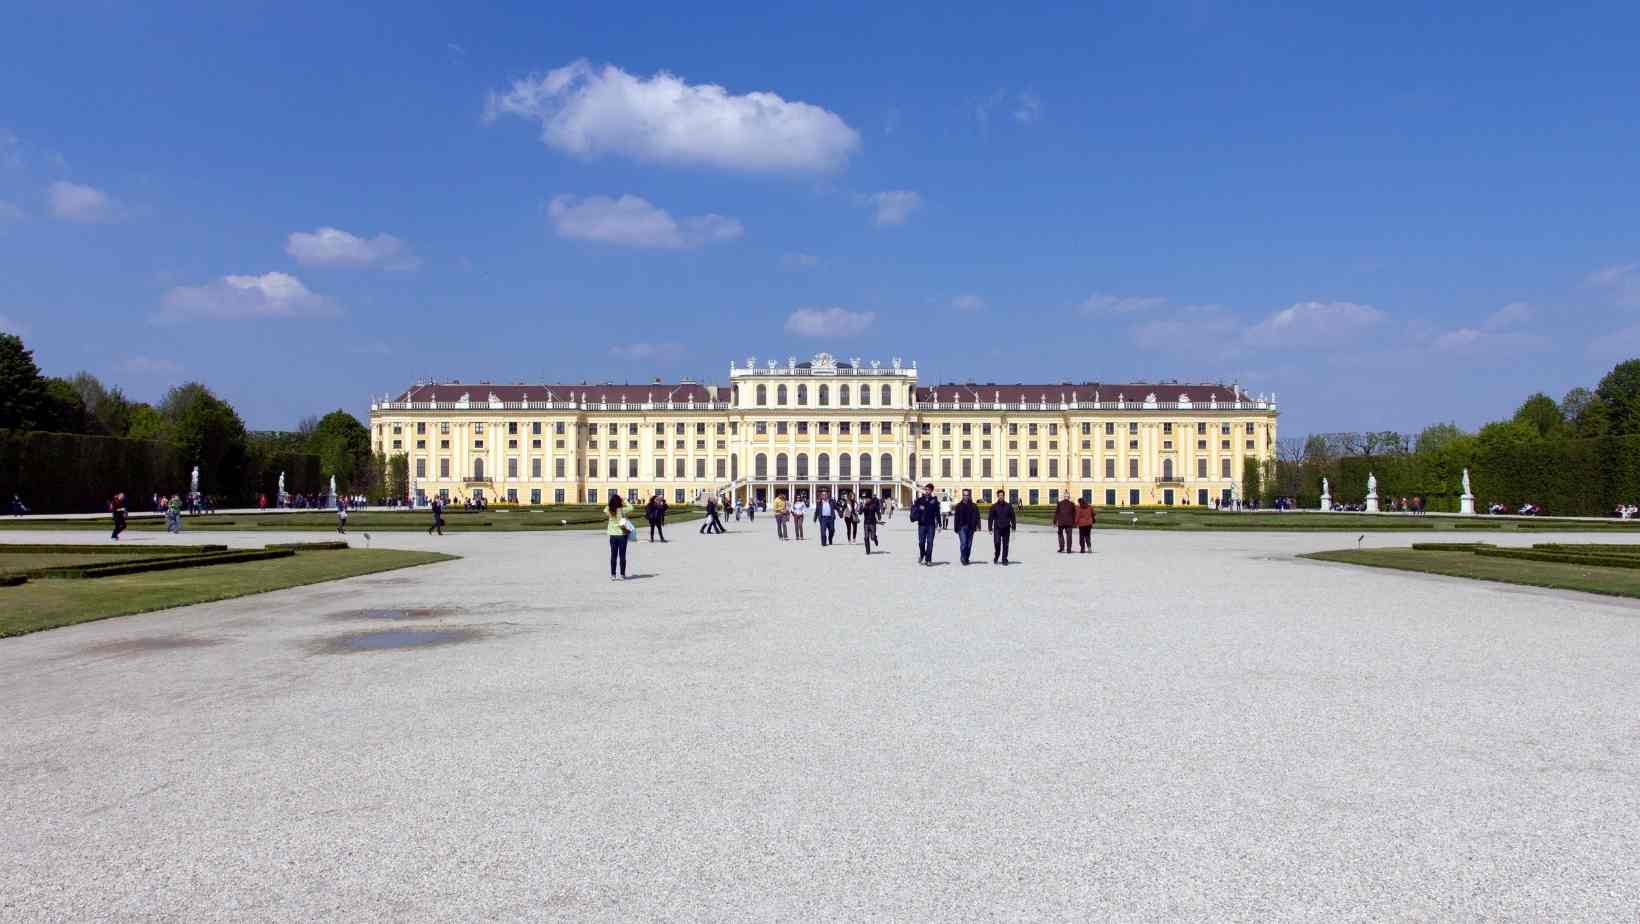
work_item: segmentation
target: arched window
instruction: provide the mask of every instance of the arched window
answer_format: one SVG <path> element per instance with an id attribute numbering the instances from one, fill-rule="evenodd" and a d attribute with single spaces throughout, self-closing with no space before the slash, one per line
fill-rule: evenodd
<path id="1" fill-rule="evenodd" d="M 754 468 L 755 478 L 759 480 L 766 480 L 768 477 L 768 459 L 766 454 L 762 453 L 758 453 L 755 457 L 754 462 Z"/>
<path id="2" fill-rule="evenodd" d="M 870 405 L 871 392 L 869 385 L 862 385 L 860 389 L 859 400 L 860 406 L 865 406 Z"/>
<path id="3" fill-rule="evenodd" d="M 732 402 L 737 406 L 739 405 L 740 391 L 739 386 L 735 385 L 732 389 Z"/>
<path id="4" fill-rule="evenodd" d="M 893 476 L 893 456 L 889 453 L 883 453 L 880 457 L 880 465 L 879 478 L 882 480 L 892 480 Z"/>
<path id="5" fill-rule="evenodd" d="M 800 406 L 806 406 L 808 401 L 808 391 L 806 385 L 800 383 L 797 388 L 797 404 Z"/>
<path id="6" fill-rule="evenodd" d="M 838 478 L 845 480 L 851 478 L 851 455 L 844 453 L 839 455 L 838 460 Z"/>
<path id="7" fill-rule="evenodd" d="M 1172 480 L 1173 476 L 1173 459 L 1164 457 L 1162 469 L 1163 478 L 1166 480 Z"/>
<path id="8" fill-rule="evenodd" d="M 818 406 L 829 406 L 829 387 L 825 384 L 818 385 Z"/>
<path id="9" fill-rule="evenodd" d="M 756 404 L 759 406 L 767 406 L 768 399 L 767 390 L 767 386 L 763 384 L 759 384 L 756 389 Z"/>
<path id="10" fill-rule="evenodd" d="M 788 390 L 786 385 L 782 384 L 777 386 L 777 405 L 785 406 L 788 402 Z"/>
<path id="11" fill-rule="evenodd" d="M 850 406 L 850 386 L 846 384 L 840 386 L 839 393 L 839 406 Z"/>
<path id="12" fill-rule="evenodd" d="M 859 458 L 859 477 L 862 479 L 870 479 L 872 476 L 872 457 L 866 453 L 862 453 Z"/>
<path id="13" fill-rule="evenodd" d="M 830 480 L 830 467 L 828 454 L 824 453 L 817 454 L 817 478 L 823 481 Z"/>
<path id="14" fill-rule="evenodd" d="M 796 478 L 799 480 L 806 480 L 809 476 L 809 456 L 805 453 L 798 453 L 796 457 Z"/>
<path id="15" fill-rule="evenodd" d="M 879 403 L 884 406 L 889 406 L 893 404 L 891 387 L 887 384 L 881 385 L 881 399 Z"/>
<path id="16" fill-rule="evenodd" d="M 478 480 L 484 479 L 485 473 L 484 458 L 476 458 L 474 461 L 474 478 Z"/>
<path id="17" fill-rule="evenodd" d="M 776 479 L 785 479 L 789 477 L 788 462 L 788 457 L 784 452 L 776 455 Z"/>

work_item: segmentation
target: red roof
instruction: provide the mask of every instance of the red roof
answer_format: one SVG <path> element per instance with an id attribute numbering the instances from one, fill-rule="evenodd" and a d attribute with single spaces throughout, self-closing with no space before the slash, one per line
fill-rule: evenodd
<path id="1" fill-rule="evenodd" d="M 502 402 L 545 401 L 557 401 L 584 400 L 594 403 L 620 404 L 623 397 L 630 405 L 650 401 L 663 403 L 669 399 L 678 403 L 687 403 L 692 396 L 696 403 L 706 403 L 712 400 L 708 387 L 696 384 L 603 385 L 591 384 L 537 384 L 427 383 L 413 386 L 397 397 L 395 401 L 432 402 L 458 402 L 464 394 L 472 404 L 486 404 L 492 394 Z M 727 386 L 716 386 L 717 401 L 729 401 L 731 392 Z"/>

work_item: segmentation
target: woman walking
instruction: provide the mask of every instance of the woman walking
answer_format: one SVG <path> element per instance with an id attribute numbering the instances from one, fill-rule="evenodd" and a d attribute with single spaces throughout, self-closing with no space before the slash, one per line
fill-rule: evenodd
<path id="1" fill-rule="evenodd" d="M 1075 524 L 1078 530 L 1079 540 L 1079 553 L 1091 553 L 1091 531 L 1095 522 L 1096 516 L 1095 510 L 1088 499 L 1085 497 L 1080 499 L 1075 512 Z"/>
<path id="2" fill-rule="evenodd" d="M 840 505 L 840 512 L 845 523 L 846 539 L 849 544 L 856 542 L 859 519 L 859 510 L 851 492 L 844 492 Z"/>
<path id="3" fill-rule="evenodd" d="M 607 519 L 606 530 L 609 539 L 610 551 L 610 580 L 615 581 L 624 580 L 626 576 L 627 554 L 627 545 L 630 539 L 635 533 L 635 528 L 623 512 L 624 503 L 618 495 L 612 494 L 608 502 L 606 512 Z"/>

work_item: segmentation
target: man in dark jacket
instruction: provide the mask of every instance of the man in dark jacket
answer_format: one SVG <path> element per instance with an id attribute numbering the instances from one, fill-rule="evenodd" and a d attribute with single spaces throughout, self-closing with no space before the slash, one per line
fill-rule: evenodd
<path id="1" fill-rule="evenodd" d="M 1076 518 L 1076 505 L 1066 493 L 1056 504 L 1054 515 L 1054 524 L 1057 531 L 1059 548 L 1058 552 L 1067 554 L 1072 553 L 1072 539 Z"/>
<path id="2" fill-rule="evenodd" d="M 872 554 L 871 549 L 873 544 L 878 543 L 877 536 L 877 527 L 880 521 L 881 505 L 877 497 L 868 493 L 858 508 L 863 526 L 862 535 L 866 556 Z"/>
<path id="3" fill-rule="evenodd" d="M 992 533 L 994 551 L 992 563 L 1009 564 L 1008 556 L 1011 532 L 1017 527 L 1017 520 L 1014 508 L 1008 500 L 1005 492 L 999 489 L 988 515 L 988 527 Z"/>
<path id="4" fill-rule="evenodd" d="M 934 537 L 940 523 L 941 514 L 939 501 L 934 495 L 934 484 L 930 482 L 924 486 L 924 492 L 915 499 L 910 510 L 910 519 L 917 524 L 918 534 L 919 564 L 931 566 L 933 562 L 932 558 Z"/>
<path id="5" fill-rule="evenodd" d="M 821 547 L 832 545 L 834 541 L 836 516 L 838 512 L 838 505 L 832 501 L 828 489 L 822 488 L 819 492 L 819 498 L 814 507 L 814 517 L 819 526 Z"/>
<path id="6" fill-rule="evenodd" d="M 961 563 L 966 566 L 970 563 L 970 556 L 973 537 L 979 526 L 979 511 L 972 498 L 970 489 L 963 489 L 961 500 L 953 507 L 952 522 L 958 539 Z"/>
<path id="7" fill-rule="evenodd" d="M 664 535 L 664 519 L 667 512 L 668 505 L 661 493 L 657 491 L 651 498 L 645 508 L 645 517 L 650 527 L 649 542 L 655 542 L 658 536 L 661 542 L 666 542 Z"/>

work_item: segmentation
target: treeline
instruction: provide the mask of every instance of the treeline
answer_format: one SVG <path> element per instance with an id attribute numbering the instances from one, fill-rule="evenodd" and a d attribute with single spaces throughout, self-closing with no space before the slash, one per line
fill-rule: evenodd
<path id="1" fill-rule="evenodd" d="M 37 512 L 87 512 L 100 510 L 112 494 L 123 491 L 139 505 L 154 494 L 187 493 L 193 467 L 200 467 L 200 489 L 220 506 L 253 504 L 259 494 L 274 498 L 281 471 L 290 494 L 326 493 L 330 476 L 335 476 L 339 493 L 382 495 L 385 461 L 371 458 L 368 429 L 345 410 L 302 421 L 296 432 L 249 432 L 234 408 L 197 381 L 171 388 L 156 405 L 132 400 L 85 371 L 68 378 L 42 376 L 31 352 L 16 335 L 0 335 L 0 500 L 9 502 L 14 493 Z"/>
<path id="2" fill-rule="evenodd" d="M 1510 418 L 1489 423 L 1471 434 L 1450 423 L 1432 426 L 1415 435 L 1390 432 L 1317 434 L 1302 440 L 1282 440 L 1273 466 L 1254 470 L 1242 488 L 1245 495 L 1267 502 L 1277 497 L 1292 497 L 1300 507 L 1313 508 L 1319 504 L 1322 477 L 1329 479 L 1332 499 L 1342 504 L 1363 502 L 1369 473 L 1377 477 L 1381 503 L 1421 495 L 1430 511 L 1459 511 L 1463 470 L 1468 467 L 1478 510 L 1496 502 L 1514 508 L 1527 501 L 1542 506 L 1549 514 L 1598 516 L 1607 514 L 1620 504 L 1640 503 L 1640 360 L 1630 360 L 1614 367 L 1594 389 L 1575 388 L 1559 401 L 1541 393 L 1530 395 Z"/>

